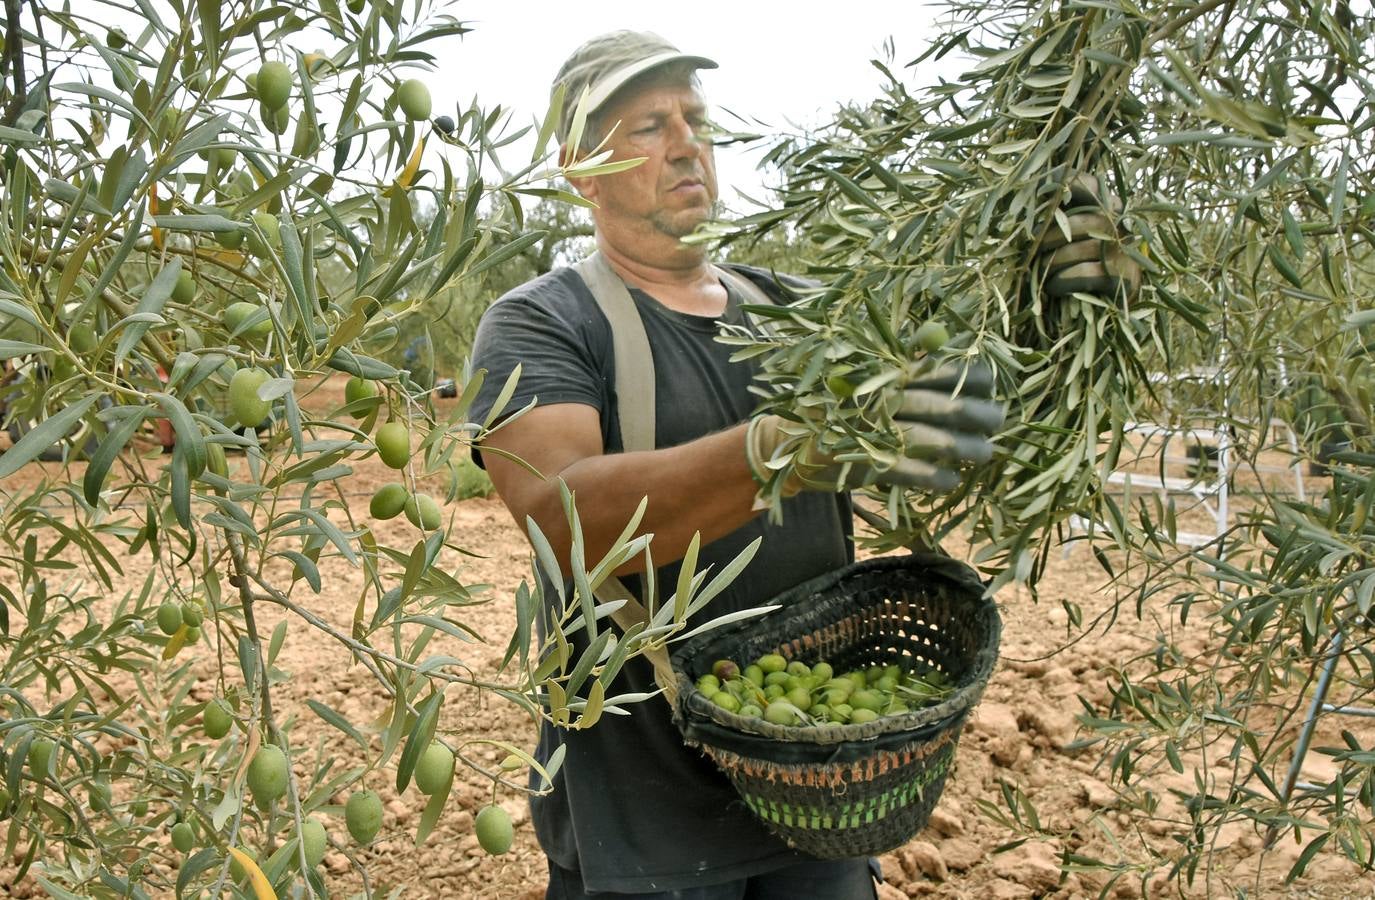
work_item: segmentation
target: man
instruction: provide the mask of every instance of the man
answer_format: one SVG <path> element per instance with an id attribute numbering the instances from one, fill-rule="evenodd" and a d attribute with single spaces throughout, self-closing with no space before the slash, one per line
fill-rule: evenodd
<path id="1" fill-rule="evenodd" d="M 659 584 L 675 584 L 679 562 L 696 532 L 701 534 L 700 566 L 721 567 L 758 536 L 764 539 L 753 561 L 704 616 L 758 605 L 794 585 L 852 562 L 852 513 L 847 493 L 837 491 L 838 466 L 813 452 L 788 480 L 781 525 L 770 525 L 756 502 L 768 461 L 786 438 L 776 416 L 751 417 L 753 363 L 730 363 L 730 348 L 715 340 L 722 323 L 741 324 L 741 276 L 781 301 L 784 292 L 765 272 L 740 268 L 723 280 L 699 247 L 681 241 L 711 216 L 718 191 L 706 110 L 694 72 L 717 65 L 706 58 L 686 55 L 654 34 L 617 32 L 589 40 L 566 61 L 554 83 L 566 89 L 566 110 L 556 133 L 566 143 L 578 99 L 586 93 L 587 131 L 583 151 L 607 136 L 613 159 L 644 158 L 642 165 L 613 175 L 573 179 L 573 186 L 592 203 L 598 252 L 632 297 L 652 352 L 655 399 L 654 449 L 623 453 L 618 405 L 616 366 L 611 325 L 578 271 L 561 268 L 514 290 L 485 313 L 475 341 L 472 366 L 489 371 L 473 412 L 481 421 L 517 363 L 523 370 L 508 410 L 536 405 L 484 439 L 482 459 L 502 500 L 522 527 L 530 516 L 547 536 L 566 572 L 571 537 L 561 504 L 559 478 L 576 493 L 587 561 L 601 559 L 643 498 L 649 499 L 640 531 L 652 534 Z M 685 747 L 664 703 L 640 703 L 629 717 L 607 716 L 585 732 L 542 726 L 538 755 L 545 760 L 561 744 L 567 752 L 552 795 L 532 799 L 532 818 L 550 867 L 549 897 L 815 898 L 858 900 L 876 896 L 868 860 L 820 861 L 792 851 L 754 819 L 722 775 L 699 752 Z M 953 487 L 960 463 L 986 460 L 1002 412 L 986 400 L 949 397 L 947 386 L 915 385 L 909 392 L 907 433 L 932 456 L 904 460 L 888 471 L 847 470 L 845 484 L 894 483 L 939 490 Z M 649 663 L 639 659 L 626 666 L 612 692 L 656 690 Z M 511 460 L 527 461 L 542 478 Z"/>

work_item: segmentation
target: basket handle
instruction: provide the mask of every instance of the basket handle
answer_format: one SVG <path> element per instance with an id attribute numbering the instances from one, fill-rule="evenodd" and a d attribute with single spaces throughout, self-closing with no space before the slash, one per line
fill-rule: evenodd
<path id="1" fill-rule="evenodd" d="M 611 575 L 593 593 L 601 602 L 624 601 L 624 605 L 612 613 L 612 618 L 625 633 L 636 624 L 649 625 L 650 619 L 648 611 L 633 595 L 623 581 Z M 652 665 L 655 679 L 670 707 L 676 709 L 678 692 L 677 680 L 665 646 L 646 646 L 642 653 Z"/>

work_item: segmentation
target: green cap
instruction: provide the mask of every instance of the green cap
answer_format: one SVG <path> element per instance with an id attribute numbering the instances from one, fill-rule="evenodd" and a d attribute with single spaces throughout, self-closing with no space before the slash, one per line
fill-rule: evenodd
<path id="1" fill-rule="evenodd" d="M 573 52 L 560 69 L 554 81 L 551 95 L 564 85 L 566 91 L 556 135 L 561 144 L 567 139 L 580 98 L 584 91 L 588 92 L 586 109 L 589 115 L 606 103 L 616 91 L 636 77 L 652 69 L 674 62 L 688 62 L 695 68 L 717 68 L 717 62 L 707 58 L 683 53 L 665 39 L 653 33 L 621 30 L 601 35 L 588 41 Z"/>

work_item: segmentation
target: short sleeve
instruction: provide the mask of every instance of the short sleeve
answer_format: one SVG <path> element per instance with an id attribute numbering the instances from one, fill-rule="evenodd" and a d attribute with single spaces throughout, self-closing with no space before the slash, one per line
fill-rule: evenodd
<path id="1" fill-rule="evenodd" d="M 606 362 L 597 347 L 596 323 L 582 299 L 556 273 L 522 286 L 493 304 L 483 315 L 475 337 L 470 366 L 472 371 L 485 370 L 484 380 L 469 415 L 472 420 L 482 422 L 490 414 L 512 372 L 521 367 L 514 393 L 502 408 L 499 418 L 516 412 L 531 404 L 582 403 L 604 413 L 608 403 L 609 374 L 603 371 Z"/>

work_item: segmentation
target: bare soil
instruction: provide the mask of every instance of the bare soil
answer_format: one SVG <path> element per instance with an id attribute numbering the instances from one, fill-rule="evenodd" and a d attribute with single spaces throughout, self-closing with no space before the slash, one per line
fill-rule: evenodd
<path id="1" fill-rule="evenodd" d="M 1120 799 L 1096 750 L 1074 748 L 1081 697 L 1099 705 L 1108 698 L 1107 681 L 1116 668 L 1155 648 L 1157 634 L 1170 629 L 1164 607 L 1148 608 L 1139 619 L 1128 601 L 1112 629 L 1081 635 L 1069 625 L 1062 598 L 1082 605 L 1086 622 L 1109 609 L 1116 600 L 1092 554 L 1082 548 L 1054 557 L 1034 603 L 1025 590 L 1008 589 L 998 598 L 1005 622 L 999 669 L 961 740 L 956 769 L 927 831 L 880 859 L 887 882 L 880 890 L 882 900 L 924 896 L 994 900 L 1037 897 L 1169 896 L 1176 888 L 1130 875 L 1109 886 L 1103 873 L 1059 874 L 1057 864 L 1064 842 L 1033 841 L 995 853 L 1016 836 L 980 811 L 981 800 L 1000 805 L 1000 784 L 1016 784 L 1034 803 L 1042 824 L 1066 835 L 1074 853 L 1112 861 L 1148 845 L 1169 856 L 1184 825 L 1168 798 L 1157 820 L 1142 825 L 1117 810 Z M 413 842 L 423 800 L 413 787 L 397 796 L 393 760 L 386 770 L 369 773 L 366 784 L 382 793 L 386 809 L 381 839 L 356 855 L 367 865 L 373 895 L 415 898 L 491 898 L 529 900 L 543 896 L 546 874 L 522 794 L 502 786 L 494 795 L 516 822 L 516 845 L 505 855 L 491 858 L 476 845 L 472 816 L 494 796 L 490 777 L 463 765 L 446 811 L 423 848 Z M 336 639 L 295 619 L 275 665 L 286 677 L 272 690 L 279 721 L 289 718 L 298 775 L 329 759 L 336 770 L 366 764 L 362 749 L 312 713 L 304 701 L 317 699 L 363 725 L 387 708 L 382 688 Z M 436 640 L 428 652 L 456 655 L 477 676 L 501 680 L 496 671 L 513 624 L 513 593 L 530 572 L 528 545 L 496 499 L 475 499 L 444 507 L 452 523 L 452 539 L 466 554 L 446 553 L 442 563 L 465 584 L 487 584 L 472 606 L 449 611 L 483 637 L 483 641 Z M 1319 897 L 1375 896 L 1372 877 L 1334 855 L 1322 853 L 1301 880 L 1288 887 L 1281 882 L 1302 848 L 1288 841 L 1264 853 L 1260 834 L 1241 826 L 1225 833 L 1213 865 L 1186 893 L 1194 896 Z M 457 686 L 448 692 L 440 727 L 472 766 L 493 773 L 507 751 L 483 741 L 497 740 L 532 749 L 536 726 L 516 705 Z M 323 564 L 324 590 L 317 597 L 301 582 L 292 595 L 297 601 L 345 633 L 363 587 L 362 571 L 334 557 Z M 338 805 L 326 809 L 332 847 L 324 862 L 334 896 L 356 896 L 363 885 L 342 848 L 351 846 Z M 355 515 L 366 515 L 366 497 L 395 474 L 372 459 L 357 462 L 346 493 Z M 217 631 L 208 627 L 195 668 L 199 680 L 192 699 L 209 699 L 219 674 Z M 374 524 L 380 540 L 409 548 L 417 534 L 403 517 Z M 4 486 L 10 490 L 29 487 L 41 477 L 63 477 L 56 465 L 34 465 Z M 0 868 L 0 895 L 34 896 L 33 876 L 12 884 L 13 868 Z M 146 576 L 146 559 L 126 557 L 126 586 L 137 585 Z M 1167 770 L 1152 785 L 1161 795 L 1190 781 Z M 1174 629 L 1173 640 L 1199 651 L 1204 638 Z M 1330 775 L 1321 756 L 1309 754 L 1309 777 Z M 259 603 L 268 629 L 284 615 Z M 232 750 L 222 757 L 225 766 L 238 763 Z M 227 664 L 224 677 L 237 678 L 237 667 Z M 284 565 L 270 575 L 290 578 Z"/>

